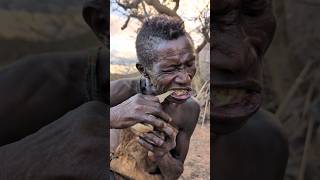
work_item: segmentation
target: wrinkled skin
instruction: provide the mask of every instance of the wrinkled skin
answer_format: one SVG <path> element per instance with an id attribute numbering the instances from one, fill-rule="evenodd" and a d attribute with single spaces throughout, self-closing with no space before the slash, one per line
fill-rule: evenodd
<path id="1" fill-rule="evenodd" d="M 211 105 L 211 117 L 214 122 L 213 128 L 216 133 L 227 133 L 240 128 L 250 116 L 258 110 L 261 104 L 262 58 L 272 39 L 276 25 L 274 17 L 272 13 L 271 4 L 269 0 L 218 0 L 214 2 L 213 11 L 214 13 L 212 18 L 213 22 L 212 34 L 213 34 L 211 49 L 211 69 L 215 101 Z M 224 99 L 231 99 L 224 102 L 217 101 L 222 97 Z M 228 90 L 230 93 L 225 94 Z"/>
<path id="2" fill-rule="evenodd" d="M 190 92 L 186 95 L 178 96 L 174 94 L 167 98 L 163 104 L 159 104 L 159 99 L 154 96 L 170 90 L 182 89 L 191 91 L 191 81 L 196 71 L 194 50 L 191 42 L 187 37 L 183 36 L 175 40 L 165 41 L 158 46 L 157 51 L 160 58 L 152 63 L 151 67 L 145 67 L 138 63 L 137 68 L 145 78 L 141 84 L 139 79 L 124 79 L 111 82 L 110 87 L 111 108 L 110 113 L 110 121 L 111 128 L 125 128 L 137 123 L 142 122 L 150 124 L 155 126 L 157 130 L 165 134 L 165 138 L 160 138 L 155 134 L 158 132 L 147 133 L 140 136 L 138 142 L 145 148 L 154 154 L 150 158 L 158 167 L 164 179 L 176 179 L 183 173 L 183 163 L 187 155 L 191 136 L 195 128 L 200 110 L 199 104 L 190 97 Z M 110 129 L 110 136 L 111 152 L 119 143 L 119 131 L 116 129 Z M 166 123 L 169 123 L 179 130 L 178 134 L 175 143 L 174 139 L 173 132 L 168 129 L 164 128 Z M 138 93 L 136 86 L 142 90 L 142 94 Z"/>
<path id="3" fill-rule="evenodd" d="M 85 77 L 88 60 L 88 52 L 75 52 L 71 53 L 57 53 L 34 56 L 30 57 L 8 66 L 0 71 L 0 97 L 1 101 L 0 106 L 0 179 L 18 180 L 25 179 L 108 179 L 106 169 L 108 165 L 106 153 L 108 148 L 107 123 L 106 125 L 107 109 L 106 101 L 110 94 L 105 94 L 96 101 L 89 101 L 85 96 L 86 81 Z M 107 92 L 109 56 L 99 58 L 95 71 L 98 89 L 102 92 Z M 100 10 L 87 5 L 84 9 L 84 15 L 88 24 L 95 27 L 94 22 L 99 22 L 103 17 Z"/>
<path id="4" fill-rule="evenodd" d="M 218 180 L 271 180 L 283 180 L 285 169 L 288 157 L 288 147 L 287 140 L 279 123 L 273 116 L 263 110 L 259 110 L 261 103 L 262 63 L 263 57 L 273 37 L 276 24 L 275 19 L 272 13 L 271 0 L 215 0 L 213 4 L 212 31 L 213 36 L 211 46 L 211 76 L 213 96 L 211 106 L 211 117 L 213 124 L 212 126 L 215 137 L 213 140 L 213 179 Z"/>

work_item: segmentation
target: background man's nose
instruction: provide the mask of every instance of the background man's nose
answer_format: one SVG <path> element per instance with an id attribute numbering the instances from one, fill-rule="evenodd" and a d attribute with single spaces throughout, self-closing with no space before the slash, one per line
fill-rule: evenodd
<path id="1" fill-rule="evenodd" d="M 248 64 L 246 64 L 245 59 L 240 53 L 238 57 L 231 57 L 221 53 L 221 52 L 214 51 L 212 55 L 211 68 L 214 71 L 218 70 L 223 71 L 233 72 L 234 73 L 246 71 Z"/>

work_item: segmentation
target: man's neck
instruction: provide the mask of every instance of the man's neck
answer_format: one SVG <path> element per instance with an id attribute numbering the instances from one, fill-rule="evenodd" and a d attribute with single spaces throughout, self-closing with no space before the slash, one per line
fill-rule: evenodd
<path id="1" fill-rule="evenodd" d="M 141 78 L 140 81 L 140 90 L 142 94 L 149 95 L 156 95 L 154 86 L 149 82 L 151 81 L 145 78 Z"/>

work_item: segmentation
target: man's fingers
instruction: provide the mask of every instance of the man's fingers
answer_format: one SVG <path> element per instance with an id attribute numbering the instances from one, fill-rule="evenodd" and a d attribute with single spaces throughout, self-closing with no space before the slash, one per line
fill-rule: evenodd
<path id="1" fill-rule="evenodd" d="M 153 125 L 155 127 L 160 129 L 164 127 L 164 122 L 160 119 L 151 114 L 145 114 L 144 118 L 143 119 L 143 123 L 145 123 Z"/>
<path id="2" fill-rule="evenodd" d="M 156 152 L 158 153 L 151 152 L 153 151 L 148 151 L 148 156 L 151 161 L 156 162 L 157 161 L 165 155 L 165 153 L 161 151 Z"/>
<path id="3" fill-rule="evenodd" d="M 160 147 L 164 142 L 165 141 L 159 138 L 159 137 L 152 133 L 142 133 L 140 137 L 147 141 L 148 141 L 148 142 Z"/>
<path id="4" fill-rule="evenodd" d="M 159 109 L 155 109 L 149 113 L 156 116 L 167 122 L 171 122 L 172 120 L 171 116 L 165 112 L 160 108 Z"/>
<path id="5" fill-rule="evenodd" d="M 154 149 L 153 145 L 149 143 L 145 140 L 144 139 L 139 137 L 138 139 L 138 143 L 142 146 L 148 150 L 153 152 L 154 150 Z"/>
<path id="6" fill-rule="evenodd" d="M 148 156 L 151 161 L 155 162 L 157 160 L 153 152 L 149 151 L 148 152 Z"/>
<path id="7" fill-rule="evenodd" d="M 142 97 L 147 100 L 157 102 L 159 102 L 159 98 L 155 96 L 149 95 L 143 95 Z"/>
<path id="8" fill-rule="evenodd" d="M 162 129 L 162 131 L 170 137 L 173 137 L 175 135 L 174 130 L 174 129 L 167 125 L 164 125 Z"/>
<path id="9" fill-rule="evenodd" d="M 163 140 L 165 140 L 165 134 L 163 132 L 159 131 L 153 131 L 152 133 L 158 137 Z"/>
<path id="10" fill-rule="evenodd" d="M 171 122 L 172 120 L 171 116 L 162 110 L 162 107 L 160 103 L 159 102 L 159 98 L 155 96 L 148 95 L 144 95 L 142 96 L 145 100 L 149 100 L 146 102 L 144 102 L 144 110 L 147 114 L 151 114 L 160 118 L 167 122 Z M 150 102 L 151 101 L 153 102 Z"/>

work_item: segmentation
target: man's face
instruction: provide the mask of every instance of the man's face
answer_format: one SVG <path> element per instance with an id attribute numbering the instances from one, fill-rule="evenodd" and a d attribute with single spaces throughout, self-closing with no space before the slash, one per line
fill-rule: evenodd
<path id="1" fill-rule="evenodd" d="M 214 129 L 218 132 L 228 132 L 237 129 L 253 114 L 258 110 L 261 105 L 261 90 L 262 68 L 262 58 L 272 39 L 275 27 L 275 21 L 272 12 L 269 0 L 217 0 L 214 5 L 213 12 L 214 12 L 213 21 L 213 36 L 211 48 L 211 67 L 214 97 L 211 106 L 211 116 L 214 122 Z"/>
<path id="2" fill-rule="evenodd" d="M 156 50 L 158 54 L 158 59 L 153 62 L 150 68 L 147 68 L 147 72 L 150 80 L 154 88 L 155 94 L 161 94 L 169 90 L 174 90 L 173 94 L 167 99 L 172 102 L 179 103 L 186 101 L 187 99 L 191 97 L 191 81 L 194 76 L 196 71 L 195 62 L 195 58 L 196 58 L 193 45 L 190 39 L 185 36 L 182 36 L 175 40 L 164 41 L 158 45 Z"/>

